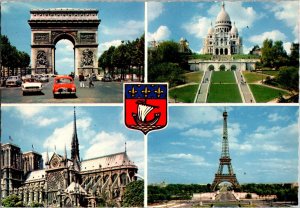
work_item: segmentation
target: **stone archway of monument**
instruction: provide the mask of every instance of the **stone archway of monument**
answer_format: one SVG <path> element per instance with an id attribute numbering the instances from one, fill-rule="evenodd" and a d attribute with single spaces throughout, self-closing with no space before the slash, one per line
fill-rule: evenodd
<path id="1" fill-rule="evenodd" d="M 54 59 L 54 68 L 55 74 L 60 75 L 66 75 L 75 74 L 75 58 L 76 60 L 74 44 L 71 40 L 63 38 L 64 39 L 59 39 L 59 40 L 55 42 Z"/>
<path id="2" fill-rule="evenodd" d="M 101 21 L 98 17 L 98 10 L 94 9 L 57 8 L 53 9 L 34 9 L 30 11 L 30 19 L 28 20 L 31 30 L 31 64 L 32 74 L 54 74 L 55 70 L 55 44 L 62 39 L 68 39 L 74 44 L 75 76 L 83 72 L 84 74 L 97 73 L 98 71 L 98 27 Z"/>

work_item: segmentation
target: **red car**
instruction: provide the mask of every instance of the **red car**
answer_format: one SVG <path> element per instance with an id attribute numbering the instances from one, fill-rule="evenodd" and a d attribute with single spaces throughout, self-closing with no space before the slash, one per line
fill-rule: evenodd
<path id="1" fill-rule="evenodd" d="M 58 76 L 54 78 L 53 90 L 52 88 L 54 98 L 55 98 L 59 95 L 66 95 L 64 94 L 72 95 L 76 96 L 76 86 L 72 77 L 68 76 Z"/>

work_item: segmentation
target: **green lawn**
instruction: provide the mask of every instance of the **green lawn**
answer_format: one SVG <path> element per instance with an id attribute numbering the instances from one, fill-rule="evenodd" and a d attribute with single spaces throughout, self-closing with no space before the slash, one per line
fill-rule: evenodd
<path id="1" fill-rule="evenodd" d="M 198 84 L 194 84 L 192 85 L 188 85 L 183 87 L 170 89 L 169 92 L 169 96 L 174 99 L 174 98 L 176 94 L 176 102 L 193 103 L 194 101 L 195 96 L 197 92 L 199 86 Z"/>
<path id="2" fill-rule="evenodd" d="M 279 70 L 265 71 L 263 69 L 262 73 L 267 75 L 274 76 L 275 76 L 279 74 Z"/>
<path id="3" fill-rule="evenodd" d="M 235 76 L 234 78 L 234 73 L 231 71 L 214 71 L 212 74 L 211 83 L 236 83 Z"/>
<path id="4" fill-rule="evenodd" d="M 195 72 L 185 73 L 184 75 L 186 83 L 200 83 L 201 79 L 202 79 L 203 73 L 202 71 L 199 71 Z"/>
<path id="5" fill-rule="evenodd" d="M 261 85 L 253 84 L 249 84 L 249 86 L 257 103 L 261 103 L 268 102 L 279 97 L 280 92 L 283 95 L 288 93 L 285 91 L 276 89 Z"/>
<path id="6" fill-rule="evenodd" d="M 243 73 L 242 71 L 244 77 L 245 77 L 247 83 L 253 83 L 263 80 L 261 79 L 265 79 L 268 75 L 254 72 L 243 71 Z"/>
<path id="7" fill-rule="evenodd" d="M 208 103 L 242 103 L 242 100 L 237 84 L 212 84 L 210 85 L 209 94 L 207 100 Z"/>

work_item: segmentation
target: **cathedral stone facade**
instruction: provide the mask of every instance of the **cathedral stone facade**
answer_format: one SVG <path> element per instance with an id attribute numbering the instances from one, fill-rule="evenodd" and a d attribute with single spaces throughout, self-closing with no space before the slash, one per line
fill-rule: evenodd
<path id="1" fill-rule="evenodd" d="M 121 206 L 122 201 L 126 186 L 130 182 L 137 180 L 136 176 L 138 169 L 136 165 L 129 158 L 126 151 L 118 153 L 90 159 L 84 160 L 79 160 L 79 141 L 77 136 L 76 117 L 74 109 L 74 129 L 71 146 L 71 156 L 69 159 L 65 147 L 64 156 L 54 152 L 50 159 L 47 153 L 44 169 L 42 155 L 37 152 L 33 151 L 22 153 L 21 149 L 17 145 L 9 143 L 1 145 L 1 182 L 2 198 L 14 194 L 21 198 L 25 206 L 35 203 L 43 204 L 45 206 L 54 206 L 58 207 L 63 206 L 71 207 L 78 206 L 89 206 L 94 207 L 102 205 L 115 206 Z"/>
<path id="2" fill-rule="evenodd" d="M 206 54 L 219 55 L 223 55 L 242 54 L 243 52 L 242 39 L 239 35 L 238 30 L 234 23 L 231 22 L 230 17 L 226 11 L 225 10 L 225 5 L 223 1 L 221 10 L 219 13 L 215 22 L 215 27 L 211 26 L 208 31 L 207 35 L 204 41 L 203 53 Z"/>

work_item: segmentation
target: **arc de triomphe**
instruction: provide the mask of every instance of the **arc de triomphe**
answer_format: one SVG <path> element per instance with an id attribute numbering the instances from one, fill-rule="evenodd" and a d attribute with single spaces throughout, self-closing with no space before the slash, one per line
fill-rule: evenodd
<path id="1" fill-rule="evenodd" d="M 74 63 L 75 69 L 69 69 L 74 72 L 76 76 L 82 72 L 86 75 L 92 72 L 97 73 L 98 65 L 97 55 L 98 51 L 98 27 L 100 23 L 100 19 L 98 17 L 98 10 L 92 9 L 78 9 L 60 8 L 58 9 L 36 9 L 30 11 L 31 16 L 28 22 L 31 28 L 31 62 L 32 74 L 53 74 L 55 73 L 55 46 L 57 42 L 63 39 L 68 39 L 73 43 L 74 49 Z"/>

